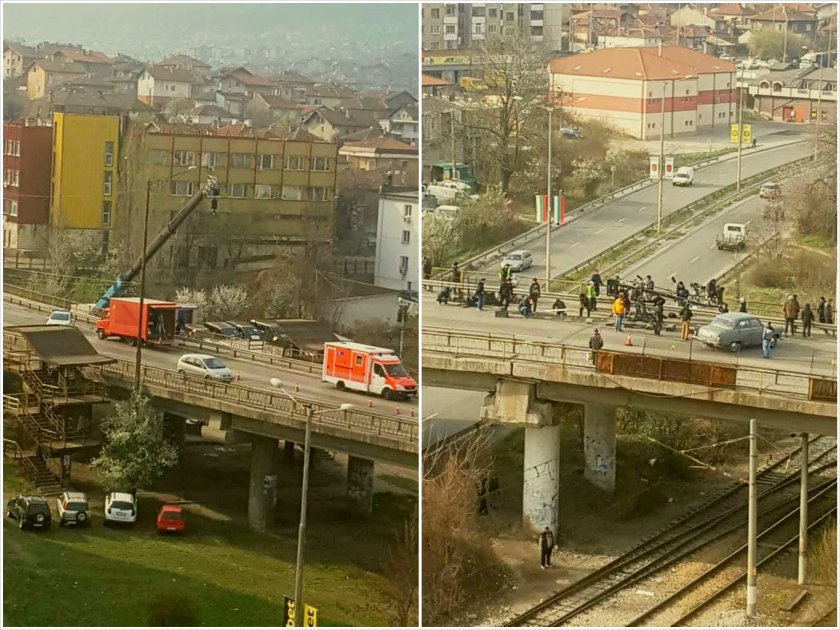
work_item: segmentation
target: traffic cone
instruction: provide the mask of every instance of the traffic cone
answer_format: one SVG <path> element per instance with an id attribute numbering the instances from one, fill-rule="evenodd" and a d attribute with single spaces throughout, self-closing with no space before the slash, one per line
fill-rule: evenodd
<path id="1" fill-rule="evenodd" d="M 629 332 L 628 334 L 625 342 L 625 346 L 631 346 L 633 345 L 631 339 Z"/>

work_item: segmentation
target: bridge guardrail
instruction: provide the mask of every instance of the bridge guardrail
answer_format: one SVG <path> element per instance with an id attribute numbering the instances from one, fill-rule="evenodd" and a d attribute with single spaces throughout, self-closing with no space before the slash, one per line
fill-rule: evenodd
<path id="1" fill-rule="evenodd" d="M 505 361 L 520 359 L 594 372 L 602 371 L 594 364 L 592 351 L 587 348 L 568 344 L 489 333 L 485 334 L 434 328 L 424 328 L 422 338 L 424 352 L 500 358 Z M 804 374 L 800 371 L 755 367 L 737 361 L 733 364 L 718 364 L 708 361 L 692 361 L 690 346 L 688 360 L 700 365 L 717 366 L 726 370 L 737 370 L 734 389 L 745 389 L 764 394 L 777 394 L 789 397 L 824 400 L 825 396 L 819 392 L 833 388 L 836 397 L 836 377 L 823 374 Z M 648 352 L 646 356 L 685 362 L 685 357 L 660 355 Z M 637 349 L 614 354 L 645 356 L 645 348 Z M 657 380 L 680 380 L 668 375 L 661 375 Z"/>
<path id="2" fill-rule="evenodd" d="M 142 375 L 144 381 L 179 391 L 200 395 L 208 398 L 257 408 L 275 413 L 281 412 L 303 423 L 307 415 L 285 394 L 233 384 L 228 384 L 187 377 L 170 370 L 143 366 Z M 335 426 L 364 433 L 390 436 L 408 443 L 418 444 L 418 420 L 404 420 L 356 409 L 340 410 L 337 406 L 325 404 L 315 399 L 295 396 L 300 403 L 312 406 L 315 411 L 337 410 L 332 416 L 318 415 L 313 419 L 314 425 Z M 134 363 L 127 361 L 118 361 L 117 363 L 101 367 L 100 371 L 130 383 L 134 378 Z"/>
<path id="3" fill-rule="evenodd" d="M 520 244 L 534 240 L 545 232 L 545 225 L 541 224 L 509 240 L 461 262 L 460 267 L 465 270 L 469 269 L 476 264 L 483 266 L 502 257 Z M 602 206 L 607 202 L 656 184 L 656 180 L 647 178 L 624 187 L 569 211 L 567 215 L 573 215 L 582 213 L 588 209 L 594 209 Z M 733 159 L 737 154 L 730 153 L 693 164 L 695 169 L 701 169 L 714 164 Z M 783 147 L 806 142 L 805 140 L 796 140 L 788 143 L 782 143 L 750 151 L 751 155 L 759 152 L 773 150 Z M 436 277 L 440 278 L 447 271 L 440 271 Z M 561 229 L 563 226 L 552 226 L 551 229 Z"/>

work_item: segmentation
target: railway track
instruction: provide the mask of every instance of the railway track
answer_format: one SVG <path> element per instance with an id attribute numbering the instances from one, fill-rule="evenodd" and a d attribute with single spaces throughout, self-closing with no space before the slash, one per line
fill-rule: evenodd
<path id="1" fill-rule="evenodd" d="M 594 607 L 605 599 L 671 565 L 708 544 L 744 527 L 746 522 L 746 483 L 740 483 L 690 511 L 642 541 L 626 553 L 506 623 L 508 627 L 523 626 L 560 626 Z M 778 499 L 788 487 L 798 482 L 800 474 L 797 449 L 790 454 L 778 459 L 760 471 L 757 476 L 764 521 L 783 510 L 797 497 Z M 813 473 L 836 466 L 836 443 L 834 439 L 819 436 L 809 441 L 809 471 Z M 767 501 L 774 496 L 773 504 Z"/>

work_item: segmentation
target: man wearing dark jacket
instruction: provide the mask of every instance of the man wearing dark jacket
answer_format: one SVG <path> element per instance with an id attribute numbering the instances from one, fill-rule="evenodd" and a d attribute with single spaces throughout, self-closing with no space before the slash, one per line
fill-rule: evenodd
<path id="1" fill-rule="evenodd" d="M 595 288 L 595 293 L 596 297 L 600 295 L 600 288 L 603 283 L 601 276 L 596 268 L 589 281 L 592 282 Z"/>
<path id="2" fill-rule="evenodd" d="M 826 301 L 824 297 L 820 297 L 819 300 L 820 300 L 817 307 L 817 315 L 819 323 L 826 323 L 826 319 L 825 312 Z"/>
<path id="3" fill-rule="evenodd" d="M 533 301 L 533 307 L 535 313 L 538 301 L 541 295 L 541 290 L 537 278 L 534 278 L 529 288 L 529 295 Z"/>
<path id="4" fill-rule="evenodd" d="M 483 308 L 485 288 L 485 279 L 483 278 L 478 282 L 474 296 L 475 301 L 477 310 L 481 311 Z"/>
<path id="5" fill-rule="evenodd" d="M 801 315 L 802 322 L 803 326 L 803 337 L 811 337 L 811 329 L 814 317 L 814 314 L 811 308 L 809 303 L 806 303 Z"/>
<path id="6" fill-rule="evenodd" d="M 540 563 L 542 568 L 544 569 L 551 566 L 550 560 L 552 551 L 554 546 L 554 540 L 553 535 L 549 527 L 546 526 L 540 537 L 540 544 L 541 558 Z"/>

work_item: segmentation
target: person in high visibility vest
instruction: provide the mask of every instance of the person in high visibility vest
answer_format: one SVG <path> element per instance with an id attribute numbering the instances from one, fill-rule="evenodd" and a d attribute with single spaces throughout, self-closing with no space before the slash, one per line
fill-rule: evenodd
<path id="1" fill-rule="evenodd" d="M 593 311 L 597 311 L 596 297 L 597 299 L 597 290 L 593 281 L 590 280 L 587 286 L 587 298 L 589 302 L 589 309 Z"/>

